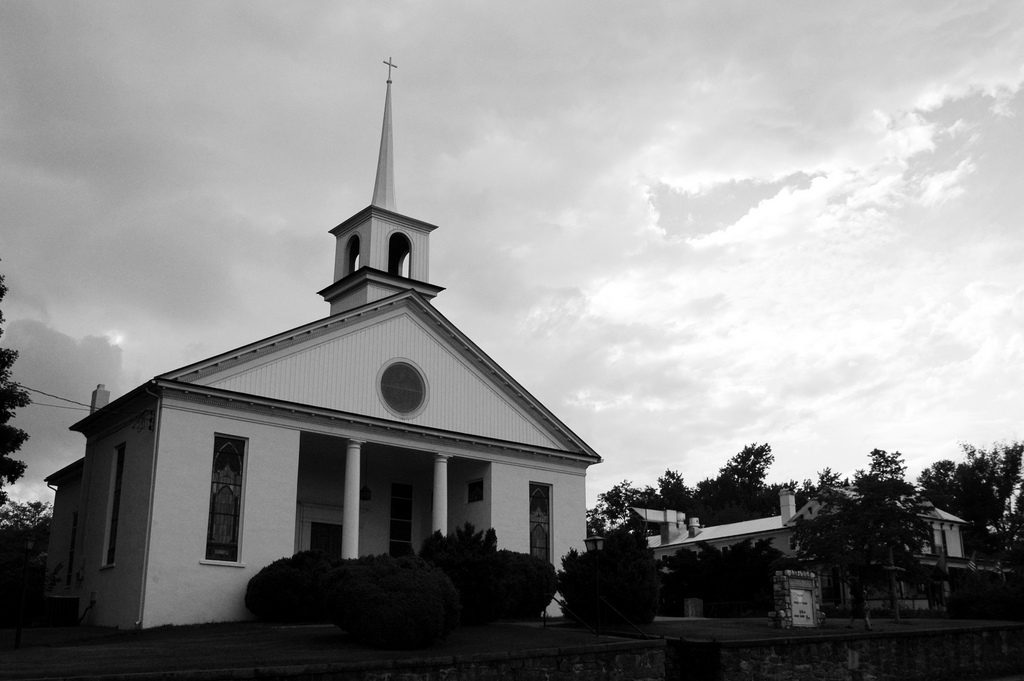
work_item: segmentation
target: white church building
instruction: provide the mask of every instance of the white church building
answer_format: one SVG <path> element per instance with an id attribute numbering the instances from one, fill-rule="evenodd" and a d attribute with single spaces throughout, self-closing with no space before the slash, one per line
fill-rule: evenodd
<path id="1" fill-rule="evenodd" d="M 332 284 L 318 292 L 330 306 L 330 316 L 155 377 L 111 402 L 101 385 L 94 394 L 94 410 L 71 428 L 86 436 L 85 456 L 45 479 L 56 490 L 48 569 L 58 579 L 50 595 L 76 599 L 83 623 L 126 628 L 248 619 L 243 598 L 249 579 L 268 563 L 301 550 L 318 549 L 341 558 L 414 551 L 434 530 L 448 532 L 468 521 L 478 529 L 495 528 L 500 548 L 532 553 L 555 563 L 572 547 L 582 547 L 585 532 L 585 476 L 588 466 L 601 461 L 599 455 L 430 304 L 442 288 L 428 282 L 429 238 L 435 226 L 395 211 L 391 138 L 391 81 L 388 77 L 379 161 L 372 203 L 333 229 L 337 253 Z"/>

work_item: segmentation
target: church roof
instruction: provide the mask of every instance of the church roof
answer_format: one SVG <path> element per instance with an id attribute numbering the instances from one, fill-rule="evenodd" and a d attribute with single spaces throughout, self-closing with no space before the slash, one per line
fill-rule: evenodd
<path id="1" fill-rule="evenodd" d="M 388 438 L 390 433 L 431 440 L 465 443 L 593 463 L 602 461 L 597 453 L 428 302 L 443 288 L 421 281 L 363 264 L 320 292 L 330 302 L 345 295 L 352 308 L 331 305 L 335 314 L 162 374 L 74 424 L 71 429 L 89 434 L 111 426 L 131 410 L 152 409 L 135 403 L 151 400 L 164 391 L 190 399 L 214 400 L 237 409 L 262 411 L 335 422 L 373 439 Z M 425 236 L 436 226 L 395 213 L 391 119 L 390 58 L 382 135 L 372 204 L 331 231 L 336 236 L 347 228 L 375 217 Z M 417 366 L 417 361 L 426 366 L 422 406 L 411 412 L 394 411 L 379 394 L 382 374 L 394 362 Z M 372 283 L 376 297 L 360 304 L 358 293 Z"/>
<path id="2" fill-rule="evenodd" d="M 84 457 L 82 457 L 44 478 L 45 484 L 59 486 L 67 481 L 76 479 L 81 477 L 85 461 Z"/>
<path id="3" fill-rule="evenodd" d="M 263 410 L 276 410 L 339 422 L 370 430 L 400 432 L 420 438 L 475 443 L 488 447 L 596 462 L 602 461 L 598 454 L 425 299 L 411 289 L 388 297 L 269 337 L 165 373 L 72 426 L 73 431 L 90 432 L 133 398 L 141 397 L 147 390 L 167 390 L 228 401 L 239 407 Z M 412 314 L 419 321 L 412 325 L 421 335 L 429 329 L 431 346 L 440 342 L 447 347 L 445 356 L 459 354 L 458 366 L 471 367 L 489 387 L 484 391 L 499 408 L 506 403 L 512 419 L 537 436 L 516 438 L 510 429 L 489 431 L 447 427 L 447 423 L 420 419 L 401 419 L 353 408 L 344 408 L 327 399 L 302 397 L 314 393 L 283 389 L 267 379 L 236 380 L 240 376 L 251 376 L 267 367 L 289 362 L 292 370 L 303 367 L 320 375 L 332 371 L 332 359 L 325 360 L 319 348 L 354 333 Z M 257 390 L 240 389 L 252 384 L 252 380 L 263 381 Z M 294 358 L 301 356 L 309 360 L 299 365 Z M 338 357 L 345 357 L 345 347 L 340 348 Z M 335 395 L 327 385 L 326 394 Z"/>

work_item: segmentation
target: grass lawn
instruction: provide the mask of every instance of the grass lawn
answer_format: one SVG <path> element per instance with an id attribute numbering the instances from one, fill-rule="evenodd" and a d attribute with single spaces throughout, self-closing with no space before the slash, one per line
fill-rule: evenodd
<path id="1" fill-rule="evenodd" d="M 426 649 L 411 651 L 383 651 L 365 647 L 351 640 L 343 631 L 332 625 L 276 625 L 251 622 L 156 628 L 139 631 L 124 631 L 94 627 L 24 629 L 21 649 L 13 650 L 14 630 L 0 630 L 0 680 L 206 669 L 244 668 L 369 662 L 383 660 L 446 657 L 522 650 L 579 646 L 598 642 L 594 635 L 584 630 L 562 627 L 543 627 L 539 624 L 498 623 L 480 627 L 458 627 L 446 640 Z M 603 636 L 602 643 L 614 640 Z"/>

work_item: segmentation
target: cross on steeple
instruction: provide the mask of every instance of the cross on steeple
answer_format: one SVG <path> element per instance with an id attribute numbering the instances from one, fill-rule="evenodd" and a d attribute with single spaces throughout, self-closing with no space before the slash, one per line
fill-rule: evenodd
<path id="1" fill-rule="evenodd" d="M 392 82 L 391 79 L 391 69 L 393 68 L 397 69 L 397 65 L 393 64 L 390 56 L 387 60 L 382 62 L 389 67 L 388 72 L 388 83 Z"/>
<path id="2" fill-rule="evenodd" d="M 371 204 L 392 211 L 396 210 L 395 199 L 393 165 L 392 136 L 391 109 L 391 69 L 397 67 L 390 58 L 382 62 L 388 66 L 389 71 L 386 89 L 384 115 L 376 178 L 374 186 L 373 198 Z"/>

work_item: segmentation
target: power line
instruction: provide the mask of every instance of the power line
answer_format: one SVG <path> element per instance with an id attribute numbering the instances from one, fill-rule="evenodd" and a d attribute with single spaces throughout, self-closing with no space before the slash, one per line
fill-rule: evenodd
<path id="1" fill-rule="evenodd" d="M 30 406 L 39 406 L 55 408 L 72 410 L 85 411 L 89 411 L 90 409 L 86 407 L 73 406 L 65 405 L 60 405 L 37 402 L 33 401 Z"/>
<path id="2" fill-rule="evenodd" d="M 56 395 L 21 384 L 16 384 L 21 388 L 47 396 L 56 399 L 68 402 L 83 407 L 90 410 L 92 406 L 75 400 Z M 55 405 L 45 405 L 48 406 L 57 406 Z"/>

